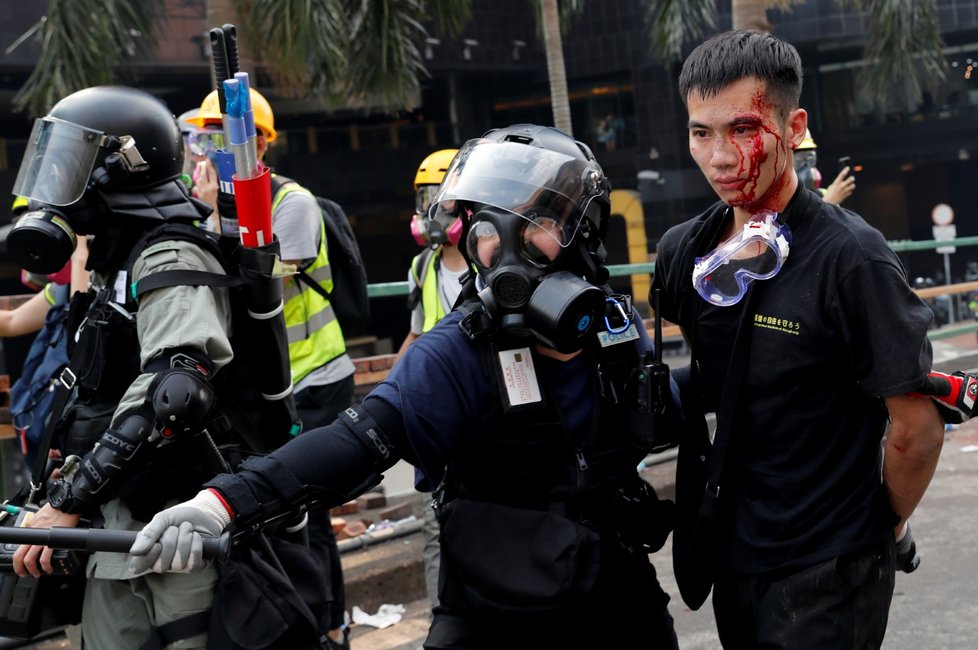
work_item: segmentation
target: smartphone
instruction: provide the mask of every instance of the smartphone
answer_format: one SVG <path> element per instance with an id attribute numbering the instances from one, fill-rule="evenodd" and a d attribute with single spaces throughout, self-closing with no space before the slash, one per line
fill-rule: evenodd
<path id="1" fill-rule="evenodd" d="M 843 156 L 838 159 L 839 169 L 849 166 L 852 171 L 854 168 L 852 164 L 850 156 Z"/>

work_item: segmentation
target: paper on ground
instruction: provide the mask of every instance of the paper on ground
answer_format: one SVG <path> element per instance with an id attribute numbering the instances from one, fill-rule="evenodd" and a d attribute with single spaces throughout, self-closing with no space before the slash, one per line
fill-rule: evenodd
<path id="1" fill-rule="evenodd" d="M 352 620 L 354 624 L 366 625 L 381 629 L 394 625 L 400 621 L 405 610 L 404 605 L 394 604 L 382 604 L 379 608 L 376 614 L 370 615 L 357 606 L 354 606 L 352 610 Z"/>

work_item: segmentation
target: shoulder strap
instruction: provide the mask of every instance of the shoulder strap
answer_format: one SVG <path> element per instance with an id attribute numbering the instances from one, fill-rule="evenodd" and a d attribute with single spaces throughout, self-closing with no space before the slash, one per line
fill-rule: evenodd
<path id="1" fill-rule="evenodd" d="M 152 290 L 177 286 L 207 286 L 231 288 L 243 285 L 245 280 L 234 273 L 230 272 L 219 243 L 199 228 L 188 224 L 168 223 L 147 233 L 134 248 L 125 268 L 131 270 L 135 262 L 144 251 L 154 244 L 163 241 L 179 240 L 192 242 L 213 255 L 225 269 L 226 275 L 206 271 L 186 270 L 161 271 L 154 273 L 133 284 L 131 288 L 131 297 L 138 302 L 139 298 Z"/>
<path id="2" fill-rule="evenodd" d="M 332 294 L 324 288 L 304 270 L 298 270 L 295 276 L 296 280 L 306 285 L 327 300 L 332 301 Z"/>
<path id="3" fill-rule="evenodd" d="M 435 250 L 427 246 L 423 251 L 414 258 L 412 262 L 412 270 L 415 281 L 415 285 L 408 297 L 408 309 L 413 311 L 420 301 L 423 290 L 423 285 L 427 275 L 429 261 Z"/>
<path id="4" fill-rule="evenodd" d="M 322 297 L 327 300 L 332 301 L 332 294 L 326 290 L 320 285 L 303 269 L 299 269 L 294 277 L 296 281 L 306 285 L 312 289 Z M 293 184 L 308 192 L 308 191 L 292 179 L 277 174 L 273 174 L 271 180 L 272 188 L 273 206 L 283 187 L 289 184 Z M 320 205 L 319 207 L 321 217 L 324 221 L 329 218 Z"/>
<path id="5" fill-rule="evenodd" d="M 704 498 L 715 500 L 719 496 L 725 458 L 729 449 L 730 438 L 736 417 L 736 409 L 749 365 L 749 356 L 752 338 L 751 333 L 750 316 L 756 304 L 760 289 L 758 282 L 753 282 L 749 288 L 733 344 L 733 349 L 725 385 L 717 412 L 717 427 L 714 437 L 710 454 Z M 694 352 L 693 372 L 698 374 L 696 357 Z"/>
<path id="6" fill-rule="evenodd" d="M 293 183 L 296 182 L 287 177 L 274 173 L 273 173 L 270 180 L 271 184 L 271 193 L 273 201 L 283 186 L 289 183 Z"/>
<path id="7" fill-rule="evenodd" d="M 178 286 L 201 286 L 224 287 L 230 288 L 244 285 L 244 279 L 240 277 L 187 269 L 183 270 L 161 271 L 154 273 L 142 279 L 132 287 L 132 297 L 137 300 L 143 295 L 156 289 Z"/>
<path id="8" fill-rule="evenodd" d="M 60 419 L 76 381 L 76 376 L 71 368 L 77 365 L 81 357 L 80 346 L 75 346 L 68 363 L 62 370 L 58 378 L 53 380 L 53 388 L 57 393 L 37 451 L 31 477 L 31 490 L 27 502 L 31 502 L 36 491 L 39 490 L 45 478 L 45 471 L 47 467 L 48 455 L 56 426 Z"/>

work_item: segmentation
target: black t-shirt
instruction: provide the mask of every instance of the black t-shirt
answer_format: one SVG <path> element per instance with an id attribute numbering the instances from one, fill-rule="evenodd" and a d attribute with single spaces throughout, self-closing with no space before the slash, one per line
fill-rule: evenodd
<path id="1" fill-rule="evenodd" d="M 732 568 L 751 573 L 805 565 L 881 542 L 896 522 L 881 481 L 881 439 L 888 421 L 882 397 L 900 395 L 919 386 L 931 366 L 931 347 L 926 335 L 932 312 L 911 292 L 904 269 L 879 232 L 854 213 L 827 203 L 808 189 L 799 189 L 781 216 L 793 233 L 789 256 L 777 277 L 759 283 L 756 308 L 748 317 L 751 346 L 745 384 L 741 387 L 736 426 L 732 432 L 723 485 L 733 509 L 733 532 L 727 539 L 726 556 Z M 664 318 L 681 325 L 692 339 L 707 399 L 706 410 L 714 410 L 719 403 L 743 306 L 717 307 L 706 302 L 694 290 L 691 279 L 693 259 L 715 247 L 716 234 L 731 214 L 720 202 L 695 219 L 670 229 L 661 239 L 653 287 L 662 287 L 661 310 Z"/>

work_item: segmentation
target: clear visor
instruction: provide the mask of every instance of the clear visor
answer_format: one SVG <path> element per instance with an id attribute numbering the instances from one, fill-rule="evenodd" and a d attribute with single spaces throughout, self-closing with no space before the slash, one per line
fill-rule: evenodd
<path id="1" fill-rule="evenodd" d="M 25 154 L 12 190 L 15 194 L 54 206 L 65 206 L 76 202 L 84 194 L 103 140 L 103 133 L 52 117 L 44 117 L 35 121 Z"/>
<path id="2" fill-rule="evenodd" d="M 561 248 L 570 244 L 592 199 L 601 192 L 598 182 L 598 176 L 586 162 L 570 156 L 533 146 L 512 142 L 501 143 L 483 139 L 467 141 L 453 160 L 427 214 L 429 219 L 442 219 L 449 215 L 456 216 L 457 201 L 477 202 L 503 209 L 527 221 L 530 234 L 542 232 Z"/>
<path id="3" fill-rule="evenodd" d="M 766 211 L 752 216 L 741 231 L 721 244 L 713 251 L 704 257 L 696 258 L 692 278 L 694 288 L 706 301 L 719 306 L 729 306 L 737 303 L 744 297 L 751 282 L 755 280 L 765 280 L 775 276 L 781 269 L 788 256 L 791 237 L 790 228 L 777 222 L 777 213 Z"/>
<path id="4" fill-rule="evenodd" d="M 423 185 L 416 190 L 415 197 L 417 214 L 422 215 L 427 215 L 434 198 L 439 190 L 439 185 Z"/>
<path id="5" fill-rule="evenodd" d="M 201 129 L 186 134 L 188 150 L 194 155 L 199 156 L 210 155 L 221 149 L 225 149 L 225 138 L 222 130 L 215 130 Z"/>

